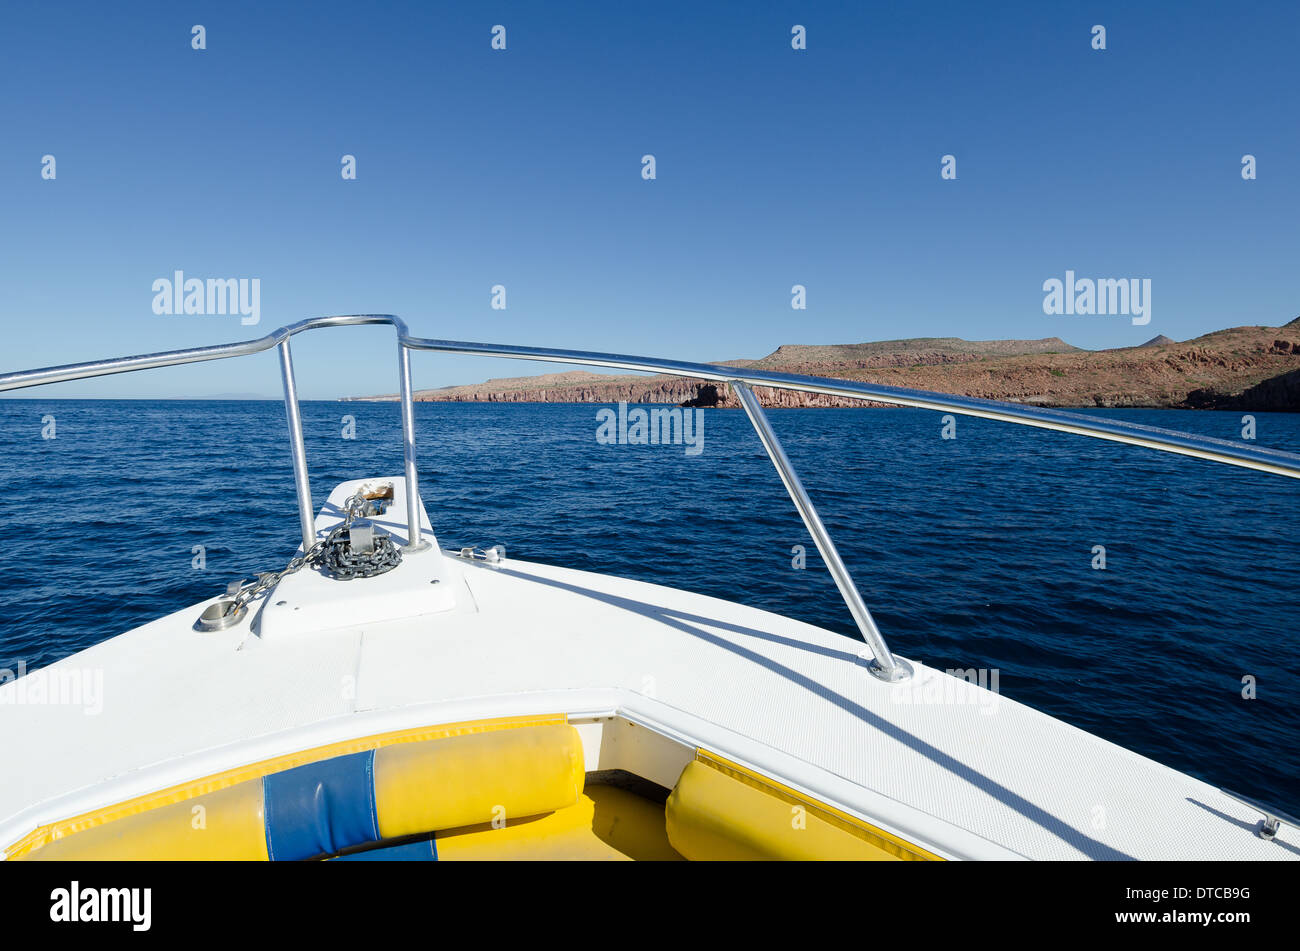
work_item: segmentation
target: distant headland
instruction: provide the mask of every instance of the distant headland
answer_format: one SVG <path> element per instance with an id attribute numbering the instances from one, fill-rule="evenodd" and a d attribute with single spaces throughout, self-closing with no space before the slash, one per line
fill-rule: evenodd
<path id="1" fill-rule="evenodd" d="M 1240 326 L 1179 342 L 1162 335 L 1138 346 L 1090 351 L 1074 347 L 1060 339 L 973 341 L 956 338 L 922 338 L 842 345 L 785 345 L 759 360 L 730 360 L 726 365 L 865 381 L 925 390 L 1061 408 L 1116 407 L 1300 411 L 1300 321 L 1300 317 L 1280 327 Z M 416 391 L 415 400 L 454 402 L 633 402 L 725 407 L 737 405 L 728 385 L 664 376 L 613 375 L 571 371 Z M 768 407 L 838 407 L 872 405 L 863 401 L 791 391 L 756 388 L 761 401 Z M 394 395 L 351 398 L 378 401 L 396 400 Z"/>

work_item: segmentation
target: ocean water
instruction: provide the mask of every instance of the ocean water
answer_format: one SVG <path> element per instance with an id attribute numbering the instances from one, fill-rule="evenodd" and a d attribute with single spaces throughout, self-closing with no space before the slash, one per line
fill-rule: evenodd
<path id="1" fill-rule="evenodd" d="M 771 419 L 894 652 L 940 668 L 997 668 L 1002 693 L 1171 766 L 1296 812 L 1300 803 L 1299 482 L 1095 440 L 972 419 L 959 419 L 956 440 L 941 440 L 939 414 L 924 410 L 775 410 Z M 33 669 L 219 592 L 228 581 L 283 566 L 296 547 L 296 508 L 282 403 L 274 402 L 0 400 L 0 667 Z M 636 578 L 752 604 L 856 636 L 850 618 L 748 422 L 739 411 L 706 411 L 703 452 L 689 456 L 682 446 L 597 445 L 595 405 L 423 404 L 416 405 L 421 488 L 442 546 L 505 544 L 510 556 Z M 302 404 L 316 504 L 341 480 L 402 472 L 399 411 L 395 404 L 312 402 Z M 1103 415 L 1226 438 L 1240 437 L 1240 413 L 1102 410 Z M 1258 445 L 1300 450 L 1300 414 L 1258 414 Z M 791 567 L 795 545 L 807 548 L 807 570 Z M 55 439 L 41 438 L 45 415 L 55 416 Z M 343 439 L 344 415 L 356 417 L 355 439 Z M 1105 546 L 1106 570 L 1092 568 L 1096 545 Z M 1256 699 L 1243 699 L 1243 678 L 1253 678 Z M 206 568 L 193 567 L 198 545 L 205 547 Z"/>

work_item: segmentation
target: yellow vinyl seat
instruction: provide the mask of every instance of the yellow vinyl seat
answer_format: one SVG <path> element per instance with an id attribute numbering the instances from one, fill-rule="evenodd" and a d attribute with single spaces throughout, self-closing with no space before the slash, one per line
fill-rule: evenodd
<path id="1" fill-rule="evenodd" d="M 576 729 L 564 722 L 474 732 L 418 742 L 404 742 L 321 759 L 206 791 L 97 823 L 93 817 L 15 857 L 42 860 L 144 859 L 269 860 L 316 858 L 390 839 L 545 814 L 576 805 L 582 796 L 585 778 L 583 748 Z"/>
<path id="2" fill-rule="evenodd" d="M 682 773 L 665 806 L 668 839 L 677 852 L 690 860 L 939 860 L 938 856 L 887 832 L 782 785 L 762 775 L 702 750 Z"/>

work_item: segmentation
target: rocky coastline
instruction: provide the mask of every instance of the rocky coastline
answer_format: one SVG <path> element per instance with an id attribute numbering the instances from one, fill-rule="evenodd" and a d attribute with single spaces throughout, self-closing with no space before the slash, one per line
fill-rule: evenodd
<path id="1" fill-rule="evenodd" d="M 758 361 L 731 360 L 728 365 L 789 373 L 859 380 L 915 389 L 1062 408 L 1128 407 L 1300 412 L 1300 321 L 1300 317 L 1280 327 L 1248 326 L 1229 328 L 1180 343 L 1162 335 L 1138 346 L 1091 351 L 1073 347 L 1060 339 L 968 341 L 957 338 L 925 338 L 832 346 L 786 345 Z M 738 406 L 727 384 L 664 376 L 617 375 L 573 371 L 416 391 L 416 401 L 505 402 L 652 403 L 714 408 Z M 830 408 L 884 405 L 846 398 L 758 387 L 754 388 L 763 405 L 772 408 Z M 397 399 L 393 394 L 352 399 L 385 401 Z"/>

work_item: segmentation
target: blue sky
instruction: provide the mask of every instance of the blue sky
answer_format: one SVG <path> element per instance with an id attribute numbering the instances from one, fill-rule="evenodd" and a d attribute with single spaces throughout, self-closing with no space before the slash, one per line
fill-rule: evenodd
<path id="1" fill-rule="evenodd" d="M 310 315 L 397 312 L 421 335 L 630 352 L 703 360 L 761 356 L 786 343 L 836 343 L 918 336 L 1061 338 L 1087 348 L 1134 345 L 1160 332 L 1181 340 L 1233 324 L 1281 324 L 1300 313 L 1294 281 L 1300 252 L 1300 118 L 1295 105 L 1300 4 L 1200 3 L 745 3 L 563 4 L 518 1 L 456 4 L 206 3 L 7 5 L 0 34 L 0 250 L 4 263 L 2 370 L 244 339 Z M 311 334 L 294 343 L 301 393 L 309 399 L 394 390 L 392 341 L 386 328 L 362 328 Z M 275 356 L 20 391 L 19 396 L 279 395 Z M 180 268 L 187 276 L 261 279 L 261 325 L 244 328 L 236 317 L 154 315 L 152 282 Z M 1151 279 L 1153 321 L 1043 314 L 1043 282 L 1070 269 L 1082 276 Z M 419 388 L 548 371 L 543 365 L 416 354 Z M 808 50 L 791 50 L 791 25 L 807 26 Z M 807 311 L 790 309 L 790 287 L 807 286 Z M 1257 156 L 1258 180 L 1242 181 L 1241 156 Z M 206 26 L 207 50 L 191 50 L 191 25 Z M 942 155 L 957 157 L 957 180 L 940 179 Z M 490 309 L 492 285 L 507 287 L 507 310 Z M 490 49 L 492 25 L 506 26 L 507 50 Z M 1091 49 L 1092 25 L 1107 26 L 1107 50 Z M 341 179 L 342 155 L 356 155 L 357 180 Z M 657 180 L 641 179 L 644 153 L 656 155 Z M 57 179 L 41 179 L 44 154 L 56 156 Z"/>

